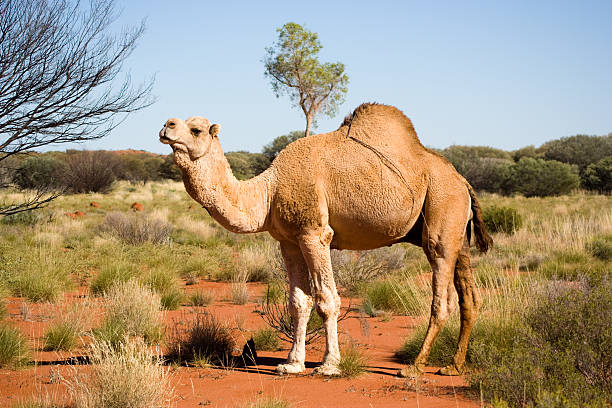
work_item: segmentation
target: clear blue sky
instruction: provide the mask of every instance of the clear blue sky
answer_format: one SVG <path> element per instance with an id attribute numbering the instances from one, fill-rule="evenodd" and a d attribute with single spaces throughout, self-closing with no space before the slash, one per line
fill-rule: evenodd
<path id="1" fill-rule="evenodd" d="M 292 20 L 317 33 L 323 46 L 321 61 L 344 62 L 350 81 L 347 97 L 336 118 L 320 118 L 317 133 L 335 130 L 344 116 L 362 102 L 371 101 L 395 105 L 413 120 L 421 141 L 428 146 L 445 147 L 454 144 L 491 146 L 512 149 L 578 133 L 600 135 L 612 132 L 612 1 L 418 1 L 367 1 L 170 1 L 118 0 L 122 25 L 136 24 L 142 18 L 147 18 L 147 30 L 127 65 L 135 81 L 157 75 L 154 90 L 157 101 L 154 105 L 131 116 L 107 138 L 81 146 L 90 149 L 140 149 L 169 154 L 170 148 L 158 142 L 157 133 L 167 118 L 200 115 L 222 125 L 221 140 L 224 151 L 246 150 L 255 152 L 278 135 L 304 128 L 304 114 L 291 106 L 288 98 L 276 99 L 263 72 L 264 49 L 276 40 L 276 28 Z"/>

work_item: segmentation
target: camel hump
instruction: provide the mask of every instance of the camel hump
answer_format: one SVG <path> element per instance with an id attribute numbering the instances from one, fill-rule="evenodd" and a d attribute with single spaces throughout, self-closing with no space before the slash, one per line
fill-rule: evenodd
<path id="1" fill-rule="evenodd" d="M 399 125 L 402 128 L 412 137 L 417 140 L 418 139 L 411 120 L 400 110 L 394 106 L 381 104 L 373 102 L 364 103 L 359 106 L 351 113 L 346 116 L 340 126 L 350 126 L 351 129 L 356 128 L 375 126 L 378 134 L 385 134 L 380 131 L 391 126 L 395 127 Z"/>
<path id="2" fill-rule="evenodd" d="M 471 207 L 473 214 L 474 232 L 476 245 L 481 252 L 487 252 L 493 245 L 493 240 L 486 230 L 479 201 L 477 199 L 475 192 L 469 183 L 465 182 L 467 186 L 471 200 Z"/>

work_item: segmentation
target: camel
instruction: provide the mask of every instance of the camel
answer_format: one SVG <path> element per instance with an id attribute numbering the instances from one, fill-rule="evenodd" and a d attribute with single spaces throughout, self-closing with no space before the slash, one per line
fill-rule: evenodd
<path id="1" fill-rule="evenodd" d="M 244 182 L 235 179 L 219 143 L 220 124 L 212 124 L 204 117 L 190 117 L 185 121 L 174 118 L 167 120 L 159 134 L 160 142 L 172 146 L 175 162 L 181 170 L 185 187 L 190 196 L 204 207 L 214 219 L 227 229 L 236 233 L 252 233 L 266 231 L 279 242 L 289 279 L 289 308 L 294 324 L 294 340 L 286 362 L 277 366 L 277 373 L 291 374 L 304 372 L 306 326 L 313 303 L 322 318 L 326 333 L 326 349 L 322 363 L 313 372 L 324 375 L 338 375 L 339 351 L 337 329 L 340 301 L 333 275 L 329 249 L 366 250 L 406 242 L 422 247 L 433 270 L 432 286 L 433 294 L 429 324 L 421 349 L 414 362 L 400 371 L 399 376 L 414 376 L 423 372 L 431 348 L 439 332 L 459 301 L 461 322 L 458 344 L 452 363 L 438 372 L 443 375 L 459 375 L 463 371 L 469 337 L 481 303 L 472 274 L 470 263 L 470 237 L 472 220 L 477 248 L 484 252 L 493 244 L 485 229 L 479 203 L 472 188 L 447 160 L 421 144 L 409 118 L 395 107 L 372 103 L 361 104 L 334 132 L 308 136 L 289 144 L 263 173 Z"/>

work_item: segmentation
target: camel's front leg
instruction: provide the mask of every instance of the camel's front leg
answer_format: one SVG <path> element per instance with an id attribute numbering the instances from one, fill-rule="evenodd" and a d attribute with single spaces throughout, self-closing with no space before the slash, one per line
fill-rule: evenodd
<path id="1" fill-rule="evenodd" d="M 306 329 L 313 303 L 310 291 L 310 285 L 308 277 L 308 269 L 299 247 L 291 243 L 281 242 L 281 250 L 286 266 L 288 272 L 290 285 L 289 308 L 294 326 L 294 341 L 286 363 L 277 366 L 277 372 L 284 374 L 295 374 L 305 371 L 305 347 Z"/>
<path id="2" fill-rule="evenodd" d="M 313 284 L 314 295 L 317 311 L 322 318 L 326 332 L 326 350 L 322 365 L 315 369 L 315 373 L 326 375 L 340 375 L 338 365 L 340 358 L 337 329 L 337 321 L 340 309 L 340 298 L 337 292 L 332 270 L 330 251 L 330 245 L 333 235 L 332 227 L 326 226 L 323 230 L 314 232 L 301 237 L 300 248 L 308 266 Z"/>

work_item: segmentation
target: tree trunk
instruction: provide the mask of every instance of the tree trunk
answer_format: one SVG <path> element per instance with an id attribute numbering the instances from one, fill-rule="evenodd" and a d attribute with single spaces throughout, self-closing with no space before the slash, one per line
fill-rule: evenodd
<path id="1" fill-rule="evenodd" d="M 304 135 L 304 137 L 308 137 L 310 133 L 310 130 L 312 122 L 312 117 L 307 115 L 306 116 L 306 129 Z"/>

